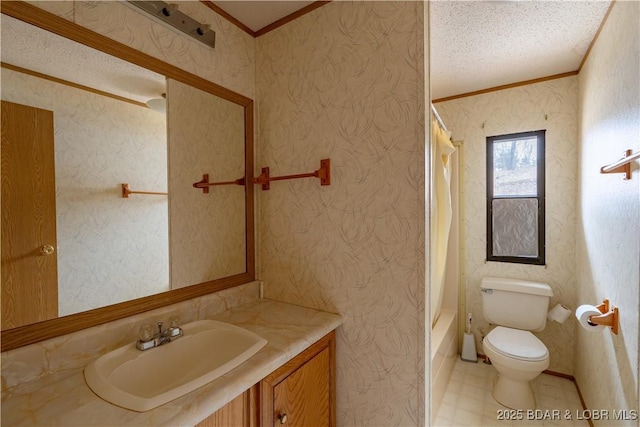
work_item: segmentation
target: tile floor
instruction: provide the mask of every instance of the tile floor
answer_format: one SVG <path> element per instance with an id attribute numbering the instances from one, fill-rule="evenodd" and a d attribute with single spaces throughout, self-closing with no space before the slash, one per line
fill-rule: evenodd
<path id="1" fill-rule="evenodd" d="M 533 381 L 533 387 L 539 411 L 528 416 L 526 410 L 521 414 L 511 412 L 522 420 L 498 420 L 500 415 L 509 415 L 508 409 L 496 402 L 492 396 L 493 382 L 497 373 L 493 367 L 480 361 L 476 364 L 457 359 L 441 404 L 437 411 L 433 425 L 441 427 L 473 426 L 477 427 L 548 426 L 574 426 L 589 427 L 575 386 L 572 381 L 555 376 L 543 374 Z M 546 414 L 549 419 L 539 419 Z M 567 419 L 569 414 L 572 419 Z"/>

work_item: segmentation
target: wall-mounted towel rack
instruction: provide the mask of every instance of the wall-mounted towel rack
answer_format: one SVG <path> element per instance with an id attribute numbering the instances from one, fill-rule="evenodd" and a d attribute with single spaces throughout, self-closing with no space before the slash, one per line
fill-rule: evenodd
<path id="1" fill-rule="evenodd" d="M 209 187 L 213 186 L 232 185 L 236 185 L 245 186 L 245 178 L 243 177 L 233 181 L 215 182 L 209 182 L 209 174 L 203 174 L 202 180 L 195 183 L 193 185 L 194 188 L 198 188 L 203 190 L 203 194 L 209 193 Z"/>
<path id="2" fill-rule="evenodd" d="M 261 175 L 255 178 L 253 182 L 262 186 L 262 190 L 269 190 L 271 181 L 294 179 L 312 177 L 316 177 L 320 179 L 321 186 L 330 185 L 330 159 L 322 159 L 320 162 L 320 168 L 314 172 L 308 173 L 291 175 L 272 177 L 270 175 L 269 167 L 263 167 Z"/>
<path id="3" fill-rule="evenodd" d="M 127 183 L 123 183 L 121 184 L 122 194 L 122 198 L 129 198 L 130 193 L 131 194 L 137 194 L 156 195 L 168 195 L 168 193 L 164 192 L 158 192 L 138 191 L 130 190 Z"/>
<path id="4" fill-rule="evenodd" d="M 613 173 L 624 173 L 625 175 L 623 179 L 626 180 L 631 180 L 631 162 L 635 160 L 640 158 L 640 151 L 633 154 L 631 149 L 628 149 L 622 158 L 616 162 L 609 165 L 603 166 L 600 171 L 602 174 Z"/>

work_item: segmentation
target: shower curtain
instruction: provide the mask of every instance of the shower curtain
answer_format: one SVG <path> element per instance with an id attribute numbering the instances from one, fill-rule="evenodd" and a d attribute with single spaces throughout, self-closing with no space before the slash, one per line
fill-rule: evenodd
<path id="1" fill-rule="evenodd" d="M 448 241 L 452 217 L 451 196 L 451 165 L 450 156 L 456 150 L 450 139 L 450 133 L 441 128 L 437 120 L 432 121 L 431 168 L 431 253 L 430 271 L 431 319 L 432 327 L 436 322 L 440 313 L 443 297 L 443 291 Z"/>

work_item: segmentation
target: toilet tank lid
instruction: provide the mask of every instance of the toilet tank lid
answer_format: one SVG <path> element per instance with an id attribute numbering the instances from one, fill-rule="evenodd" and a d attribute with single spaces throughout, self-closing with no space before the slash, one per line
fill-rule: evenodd
<path id="1" fill-rule="evenodd" d="M 550 286 L 545 283 L 514 279 L 491 277 L 484 277 L 481 281 L 481 289 L 491 289 L 524 293 L 552 297 L 553 293 Z"/>

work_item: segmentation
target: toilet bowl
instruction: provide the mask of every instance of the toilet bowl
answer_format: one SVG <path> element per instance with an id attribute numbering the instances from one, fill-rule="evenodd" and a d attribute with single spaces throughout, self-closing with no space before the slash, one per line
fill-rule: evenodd
<path id="1" fill-rule="evenodd" d="M 536 405 L 535 396 L 530 382 L 538 376 L 549 367 L 549 353 L 545 345 L 530 332 L 498 326 L 489 333 L 483 340 L 483 350 L 498 372 L 493 389 L 493 396 L 496 401 L 505 406 L 512 409 L 535 409 Z"/>
<path id="2" fill-rule="evenodd" d="M 493 396 L 496 401 L 509 408 L 522 410 L 535 409 L 536 405 L 535 396 L 530 382 L 548 368 L 550 363 L 548 348 L 531 331 L 541 331 L 545 328 L 549 299 L 553 294 L 549 285 L 542 283 L 513 279 L 485 277 L 481 282 L 482 301 L 484 318 L 495 326 L 483 339 L 482 346 L 484 353 L 491 361 L 498 373 L 494 385 Z"/>

